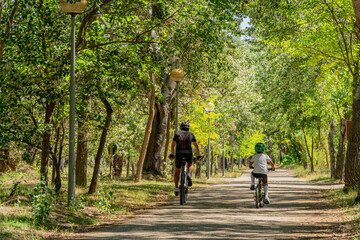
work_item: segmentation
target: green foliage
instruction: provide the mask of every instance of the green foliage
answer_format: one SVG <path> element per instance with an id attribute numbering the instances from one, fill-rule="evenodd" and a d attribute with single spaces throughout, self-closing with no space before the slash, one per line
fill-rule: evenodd
<path id="1" fill-rule="evenodd" d="M 284 157 L 281 165 L 283 166 L 293 164 L 297 163 L 296 162 L 292 157 L 293 156 L 288 155 L 285 155 Z"/>
<path id="2" fill-rule="evenodd" d="M 47 186 L 46 186 L 44 181 L 41 181 L 34 189 L 32 195 L 32 200 L 31 205 L 32 207 L 33 219 L 36 225 L 41 225 L 47 222 L 54 203 L 55 196 L 55 192 L 52 190 Z"/>
<path id="3" fill-rule="evenodd" d="M 98 193 L 98 195 L 99 199 L 97 208 L 101 211 L 105 213 L 110 213 L 112 210 L 112 201 L 116 200 L 116 196 L 115 198 L 114 193 L 113 191 L 106 192 L 108 191 L 99 190 Z"/>
<path id="4" fill-rule="evenodd" d="M 81 194 L 80 196 L 76 196 L 76 199 L 73 201 L 71 201 L 68 207 L 70 214 L 73 215 L 80 212 L 85 206 L 84 200 L 85 200 L 83 196 Z"/>

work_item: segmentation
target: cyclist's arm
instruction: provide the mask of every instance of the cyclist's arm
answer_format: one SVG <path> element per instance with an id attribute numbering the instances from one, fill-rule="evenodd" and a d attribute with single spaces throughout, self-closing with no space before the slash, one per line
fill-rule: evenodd
<path id="1" fill-rule="evenodd" d="M 175 155 L 175 151 L 176 141 L 173 141 L 171 147 L 171 154 L 174 155 Z"/>
<path id="2" fill-rule="evenodd" d="M 271 160 L 269 163 L 271 166 L 273 170 L 275 170 L 275 166 L 273 162 Z"/>
<path id="3" fill-rule="evenodd" d="M 251 168 L 253 164 L 253 162 L 249 161 L 249 168 Z"/>
<path id="4" fill-rule="evenodd" d="M 202 156 L 200 154 L 200 150 L 197 142 L 193 142 L 194 145 L 196 149 L 196 152 L 197 156 Z"/>

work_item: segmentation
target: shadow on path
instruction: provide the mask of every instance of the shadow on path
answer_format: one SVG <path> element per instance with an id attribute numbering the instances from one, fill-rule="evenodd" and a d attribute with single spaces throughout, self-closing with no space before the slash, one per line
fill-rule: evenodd
<path id="1" fill-rule="evenodd" d="M 185 206 L 180 206 L 177 199 L 167 205 L 148 212 L 120 225 L 94 232 L 79 234 L 78 239 L 343 239 L 344 236 L 336 235 L 335 230 L 338 224 L 337 210 L 328 208 L 318 193 L 321 189 L 335 188 L 342 186 L 338 184 L 314 184 L 295 177 L 288 170 L 280 169 L 269 174 L 270 196 L 271 204 L 256 210 L 253 198 L 253 191 L 249 191 L 249 170 L 242 177 L 225 184 L 217 185 L 213 187 L 190 192 L 188 201 Z"/>

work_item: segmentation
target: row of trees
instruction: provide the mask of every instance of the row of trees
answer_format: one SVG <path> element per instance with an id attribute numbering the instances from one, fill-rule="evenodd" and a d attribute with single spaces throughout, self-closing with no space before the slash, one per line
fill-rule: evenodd
<path id="1" fill-rule="evenodd" d="M 77 117 L 76 182 L 78 186 L 88 187 L 87 167 L 92 166 L 93 173 L 88 193 L 95 193 L 101 164 L 110 157 L 108 149 L 115 143 L 119 151 L 130 153 L 137 157 L 137 172 L 134 181 L 140 181 L 143 172 L 154 175 L 164 175 L 170 165 L 167 160 L 174 127 L 175 84 L 170 78 L 170 70 L 181 67 L 186 73 L 186 79 L 180 85 L 180 121 L 190 121 L 191 127 L 204 151 L 210 133 L 212 152 L 221 155 L 224 140 L 227 157 L 244 158 L 251 156 L 255 142 L 266 141 L 271 158 L 302 164 L 314 171 L 317 166 L 324 165 L 331 169 L 332 178 L 345 179 L 346 187 L 357 187 L 359 167 L 358 151 L 359 139 L 359 72 L 358 35 L 357 0 L 352 6 L 345 0 L 277 1 L 217 1 L 213 0 L 145 1 L 89 0 L 87 11 L 77 19 L 77 87 L 76 91 Z M 60 166 L 68 151 L 68 135 L 69 25 L 69 20 L 56 1 L 37 0 L 31 3 L 20 0 L 0 1 L 0 21 L 2 28 L 0 43 L 0 132 L 1 159 L 9 166 L 16 158 L 29 163 L 40 162 L 40 177 L 48 181 L 49 158 L 53 161 L 55 190 L 61 189 Z M 345 127 L 348 120 L 352 120 L 348 145 L 345 140 Z M 250 18 L 250 27 L 244 30 L 240 25 L 244 18 Z M 215 106 L 214 112 L 206 112 L 205 108 L 211 103 Z"/>
<path id="2" fill-rule="evenodd" d="M 195 96 L 200 96 L 198 102 L 205 102 L 211 95 L 210 85 L 214 89 L 229 80 L 234 72 L 227 59 L 232 47 L 230 45 L 238 31 L 235 27 L 241 19 L 233 17 L 232 13 L 240 12 L 243 7 L 242 2 L 194 1 L 134 1 L 128 2 L 105 0 L 88 1 L 88 7 L 84 14 L 77 18 L 77 36 L 76 40 L 77 58 L 76 120 L 77 124 L 76 183 L 80 186 L 87 186 L 87 166 L 92 165 L 94 170 L 88 193 L 95 193 L 102 159 L 109 144 L 116 143 L 121 150 L 137 152 L 139 157 L 137 181 L 141 180 L 141 171 L 156 175 L 163 174 L 163 156 L 165 139 L 170 139 L 170 126 L 174 119 L 173 112 L 174 107 L 173 103 L 175 84 L 168 75 L 172 68 L 181 67 L 186 72 L 187 80 L 181 86 L 182 98 L 191 99 Z M 67 157 L 69 96 L 68 92 L 69 68 L 69 19 L 60 8 L 57 1 L 45 1 L 39 0 L 30 3 L 22 0 L 0 2 L 0 21 L 5 30 L 1 36 L 1 86 L 0 90 L 1 120 L 1 146 L 2 160 L 7 163 L 21 158 L 31 163 L 39 161 L 41 178 L 48 182 L 49 158 L 53 162 L 54 181 L 57 192 L 61 187 L 61 176 L 60 168 L 62 159 Z"/>
<path id="3" fill-rule="evenodd" d="M 359 1 L 353 0 L 351 5 L 348 1 L 336 0 L 288 1 L 251 1 L 248 5 L 248 15 L 253 26 L 248 32 L 258 43 L 258 47 L 262 45 L 268 50 L 262 51 L 265 57 L 256 58 L 260 63 L 257 79 L 263 101 L 259 111 L 266 124 L 266 130 L 276 141 L 279 151 L 292 151 L 294 156 L 302 159 L 307 155 L 311 165 L 311 170 L 314 171 L 314 148 L 321 150 L 325 153 L 327 163 L 331 169 L 331 176 L 340 179 L 345 178 L 346 188 L 359 188 L 359 154 L 360 134 L 359 107 L 360 103 L 359 66 L 359 30 L 360 22 Z M 346 123 L 352 119 L 347 149 L 345 145 L 345 133 Z M 346 149 L 346 160 L 344 169 L 345 150 Z M 336 138 L 337 144 L 333 146 Z"/>

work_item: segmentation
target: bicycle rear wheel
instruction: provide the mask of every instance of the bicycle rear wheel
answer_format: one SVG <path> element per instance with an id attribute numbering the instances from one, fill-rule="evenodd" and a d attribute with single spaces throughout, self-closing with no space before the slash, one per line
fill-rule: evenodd
<path id="1" fill-rule="evenodd" d="M 182 169 L 180 179 L 181 179 L 180 186 L 180 205 L 183 205 L 184 204 L 186 200 L 185 199 L 185 176 L 186 178 L 184 171 L 184 169 Z"/>
<path id="2" fill-rule="evenodd" d="M 184 176 L 185 174 L 184 187 L 184 203 L 188 202 L 187 201 L 188 195 L 188 184 L 187 175 L 185 172 Z"/>
<path id="3" fill-rule="evenodd" d="M 259 186 L 256 186 L 255 191 L 255 200 L 256 208 L 259 208 L 260 206 L 260 197 L 261 199 L 260 195 L 260 191 Z"/>
<path id="4" fill-rule="evenodd" d="M 262 188 L 259 195 L 260 195 L 259 204 L 259 206 L 262 207 L 264 206 L 264 192 Z"/>

